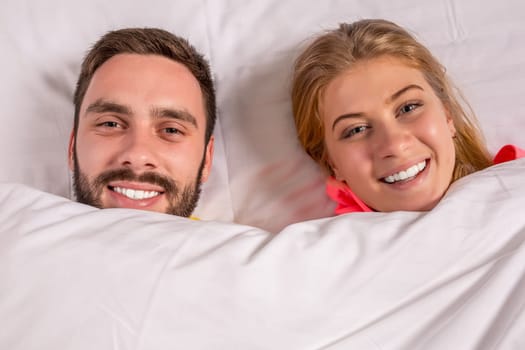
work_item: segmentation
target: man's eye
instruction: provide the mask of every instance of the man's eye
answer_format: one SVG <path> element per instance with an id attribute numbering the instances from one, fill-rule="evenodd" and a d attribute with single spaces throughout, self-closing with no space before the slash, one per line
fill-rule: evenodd
<path id="1" fill-rule="evenodd" d="M 176 128 L 171 127 L 169 128 L 165 128 L 163 129 L 165 133 L 172 134 L 182 134 L 180 130 Z"/>
<path id="2" fill-rule="evenodd" d="M 100 123 L 99 126 L 107 127 L 111 128 L 115 128 L 119 127 L 119 123 L 114 121 L 105 121 L 107 122 Z"/>
<path id="3" fill-rule="evenodd" d="M 367 130 L 368 128 L 368 127 L 364 125 L 360 125 L 362 126 L 359 126 L 347 129 L 343 132 L 342 137 L 343 138 L 349 138 L 361 133 Z"/>

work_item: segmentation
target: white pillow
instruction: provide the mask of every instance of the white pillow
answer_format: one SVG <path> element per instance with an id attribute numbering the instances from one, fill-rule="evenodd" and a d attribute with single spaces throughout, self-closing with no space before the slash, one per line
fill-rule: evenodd
<path id="1" fill-rule="evenodd" d="M 0 35 L 2 78 L 0 86 L 0 157 L 2 161 L 0 181 L 21 183 L 70 198 L 70 177 L 66 161 L 68 140 L 73 120 L 72 96 L 82 58 L 89 47 L 107 30 L 132 26 L 160 27 L 186 37 L 211 61 L 217 85 L 219 118 L 215 134 L 217 140 L 214 166 L 196 213 L 200 217 L 248 224 L 277 232 L 289 223 L 332 215 L 334 205 L 324 194 L 324 176 L 298 145 L 292 120 L 289 93 L 292 62 L 310 35 L 336 26 L 341 22 L 367 17 L 391 19 L 413 31 L 443 62 L 477 111 L 491 151 L 507 143 L 522 144 L 525 127 L 525 99 L 521 97 L 525 79 L 525 32 L 523 28 L 525 5 L 521 2 L 509 0 L 485 2 L 470 0 L 460 2 L 420 2 L 409 0 L 387 2 L 288 0 L 191 2 L 179 0 L 157 0 L 146 3 L 132 3 L 122 0 L 70 1 L 51 0 L 44 2 L 36 1 L 6 2 L 0 12 Z"/>

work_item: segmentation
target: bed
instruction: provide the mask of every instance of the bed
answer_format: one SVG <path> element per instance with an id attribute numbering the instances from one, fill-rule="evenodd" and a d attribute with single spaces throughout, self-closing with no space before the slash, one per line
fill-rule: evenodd
<path id="1" fill-rule="evenodd" d="M 291 64 L 309 36 L 347 21 L 369 17 L 390 19 L 408 28 L 438 56 L 476 111 L 491 153 L 508 143 L 524 146 L 525 116 L 525 45 L 525 5 L 515 0 L 480 3 L 476 1 L 287 1 L 265 0 L 250 2 L 233 0 L 205 1 L 159 0 L 134 4 L 122 1 L 5 1 L 0 12 L 1 67 L 0 190 L 0 349 L 314 349 L 525 349 L 525 159 L 495 166 L 457 181 L 436 209 L 427 213 L 362 213 L 332 217 L 334 205 L 324 193 L 324 175 L 302 151 L 295 136 L 289 96 Z M 121 209 L 100 210 L 71 201 L 71 177 L 67 167 L 67 145 L 73 118 L 72 97 L 80 62 L 88 47 L 108 30 L 127 26 L 160 27 L 188 38 L 211 62 L 217 87 L 218 115 L 213 168 L 196 211 L 200 222 L 163 214 Z"/>

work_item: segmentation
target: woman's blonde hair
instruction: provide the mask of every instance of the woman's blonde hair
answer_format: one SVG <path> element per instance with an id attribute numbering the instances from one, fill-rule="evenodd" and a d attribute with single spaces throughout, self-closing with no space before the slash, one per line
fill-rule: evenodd
<path id="1" fill-rule="evenodd" d="M 300 55 L 295 62 L 293 76 L 292 95 L 293 113 L 299 141 L 308 154 L 333 176 L 324 140 L 324 128 L 320 113 L 320 106 L 326 86 L 340 74 L 351 69 L 357 62 L 376 58 L 382 56 L 389 56 L 399 58 L 409 66 L 419 70 L 443 104 L 453 121 L 456 131 L 454 139 L 456 158 L 452 181 L 479 170 L 486 168 L 492 164 L 490 155 L 486 147 L 472 110 L 459 91 L 452 83 L 448 77 L 445 69 L 426 47 L 417 41 L 414 37 L 401 27 L 389 21 L 378 19 L 367 19 L 348 24 L 341 24 L 338 29 L 328 31 L 314 40 Z"/>

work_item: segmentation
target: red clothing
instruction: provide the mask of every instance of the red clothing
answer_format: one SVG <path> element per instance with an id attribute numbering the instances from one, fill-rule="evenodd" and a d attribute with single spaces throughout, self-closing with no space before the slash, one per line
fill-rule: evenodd
<path id="1" fill-rule="evenodd" d="M 516 159 L 525 157 L 525 150 L 519 148 L 513 145 L 504 145 L 499 151 L 496 155 L 493 160 L 494 164 L 498 164 Z"/>
<path id="2" fill-rule="evenodd" d="M 328 178 L 326 186 L 326 191 L 329 197 L 334 200 L 337 204 L 335 211 L 336 215 L 353 212 L 369 212 L 374 211 L 365 204 L 365 203 L 356 196 L 349 187 L 331 177 Z M 494 164 L 498 164 L 520 158 L 525 157 L 525 151 L 513 145 L 506 145 L 501 148 L 494 158 Z"/>

